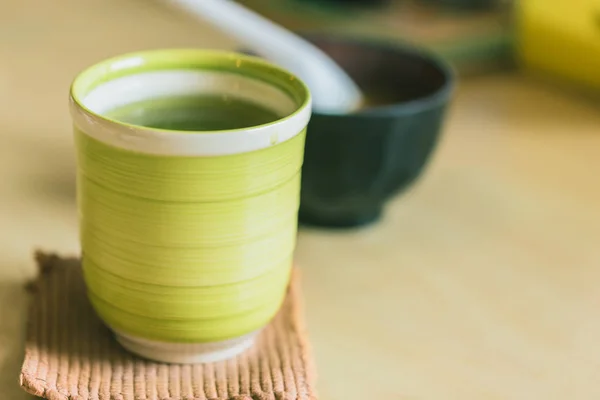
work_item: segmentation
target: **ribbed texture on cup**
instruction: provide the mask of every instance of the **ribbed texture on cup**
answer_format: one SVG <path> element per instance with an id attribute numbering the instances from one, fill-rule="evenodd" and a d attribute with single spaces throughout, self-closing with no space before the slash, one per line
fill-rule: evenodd
<path id="1" fill-rule="evenodd" d="M 300 171 L 302 166 L 305 130 L 287 141 L 259 151 L 220 157 L 184 157 L 145 155 L 108 146 L 77 130 L 75 134 L 78 152 L 78 202 L 84 275 L 92 304 L 102 319 L 115 330 L 133 336 L 162 342 L 191 343 L 217 342 L 232 339 L 258 330 L 267 324 L 277 312 L 283 300 L 292 265 L 300 192 Z"/>

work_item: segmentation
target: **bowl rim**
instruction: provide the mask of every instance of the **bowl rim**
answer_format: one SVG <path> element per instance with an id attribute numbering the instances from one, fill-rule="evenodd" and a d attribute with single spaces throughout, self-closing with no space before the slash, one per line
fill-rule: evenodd
<path id="1" fill-rule="evenodd" d="M 313 116 L 342 117 L 365 118 L 414 114 L 430 109 L 435 106 L 447 103 L 455 89 L 457 75 L 450 63 L 426 47 L 404 40 L 387 39 L 365 36 L 358 36 L 354 34 L 334 34 L 318 32 L 300 32 L 301 36 L 312 42 L 320 39 L 333 42 L 348 43 L 366 47 L 398 52 L 413 58 L 422 60 L 437 69 L 444 78 L 443 84 L 430 94 L 405 101 L 360 109 L 352 114 L 336 114 L 324 113 L 313 109 Z"/>

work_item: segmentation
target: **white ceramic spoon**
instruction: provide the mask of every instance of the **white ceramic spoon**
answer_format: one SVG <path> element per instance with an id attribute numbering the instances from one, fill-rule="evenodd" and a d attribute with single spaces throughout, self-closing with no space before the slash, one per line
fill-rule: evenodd
<path id="1" fill-rule="evenodd" d="M 245 7 L 230 0 L 164 0 L 170 4 L 178 7 L 213 25 L 271 61 L 289 70 L 301 78 L 311 90 L 314 108 L 321 113 L 340 114 L 350 113 L 358 108 L 362 101 L 362 95 L 360 90 L 350 77 L 328 56 L 315 46 L 291 32 Z"/>

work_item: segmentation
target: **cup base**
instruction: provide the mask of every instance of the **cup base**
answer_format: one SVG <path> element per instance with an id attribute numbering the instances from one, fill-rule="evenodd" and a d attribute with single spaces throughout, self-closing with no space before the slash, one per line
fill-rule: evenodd
<path id="1" fill-rule="evenodd" d="M 370 210 L 359 214 L 345 215 L 340 216 L 336 215 L 315 214 L 301 210 L 299 214 L 299 222 L 304 225 L 308 226 L 323 227 L 337 229 L 359 228 L 376 223 L 382 217 L 382 209 L 378 208 L 379 209 Z"/>
<path id="2" fill-rule="evenodd" d="M 253 345 L 258 332 L 253 332 L 249 334 L 236 338 L 218 342 L 202 343 L 182 343 L 162 342 L 136 337 L 120 332 L 115 332 L 117 341 L 127 350 L 141 357 L 159 362 L 178 364 L 189 364 L 208 363 L 221 361 L 233 358 L 248 349 Z"/>

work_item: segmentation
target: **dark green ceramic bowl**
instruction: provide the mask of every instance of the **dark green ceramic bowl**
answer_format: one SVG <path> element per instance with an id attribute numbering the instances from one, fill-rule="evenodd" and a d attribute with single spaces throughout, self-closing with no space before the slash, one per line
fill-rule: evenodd
<path id="1" fill-rule="evenodd" d="M 327 53 L 344 68 L 361 88 L 368 99 L 373 99 L 375 103 L 352 115 L 328 115 L 314 112 L 308 128 L 305 158 L 303 169 L 300 214 L 300 223 L 328 227 L 354 227 L 374 222 L 381 216 L 386 202 L 413 183 L 423 170 L 435 148 L 443 123 L 445 111 L 452 92 L 454 76 L 449 66 L 433 54 L 409 46 L 345 38 L 311 37 L 309 39 Z"/>

